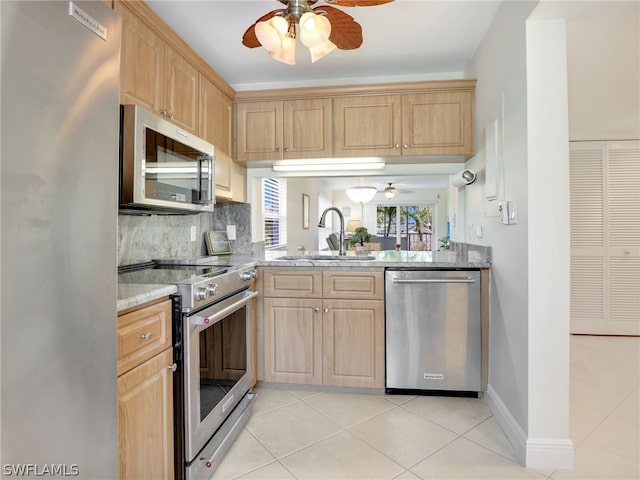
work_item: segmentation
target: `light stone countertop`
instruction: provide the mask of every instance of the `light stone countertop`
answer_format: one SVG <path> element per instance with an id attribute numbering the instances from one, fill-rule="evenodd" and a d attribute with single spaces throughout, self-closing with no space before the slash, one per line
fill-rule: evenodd
<path id="1" fill-rule="evenodd" d="M 240 255 L 219 256 L 216 265 L 232 265 L 237 268 L 245 268 L 254 266 L 265 267 L 279 267 L 290 268 L 294 267 L 347 268 L 392 268 L 396 267 L 421 268 L 470 268 L 474 269 L 489 268 L 491 264 L 488 255 L 474 249 L 464 249 L 460 251 L 371 251 L 362 257 L 373 256 L 373 259 L 360 259 L 346 260 L 340 259 L 337 251 L 307 251 L 303 253 L 299 251 L 268 251 L 264 253 Z M 118 312 L 177 292 L 176 285 L 118 284 Z M 280 258 L 286 256 L 306 257 L 320 255 L 327 258 L 322 260 L 303 258 L 292 260 Z M 348 257 L 360 257 L 353 251 L 348 251 Z"/>
<path id="2" fill-rule="evenodd" d="M 173 285 L 135 284 L 118 284 L 118 292 L 117 311 L 120 312 L 126 309 L 140 305 L 172 294 L 177 293 L 177 287 Z"/>
<path id="3" fill-rule="evenodd" d="M 340 259 L 336 251 L 304 252 L 267 252 L 263 258 L 257 260 L 258 266 L 281 267 L 371 267 L 390 268 L 397 267 L 428 268 L 490 268 L 490 262 L 477 251 L 456 252 L 452 251 L 399 251 L 372 251 L 362 255 L 357 255 L 352 251 L 348 252 L 348 260 Z M 291 256 L 302 257 L 297 259 L 282 259 L 283 256 Z M 310 257 L 323 256 L 327 259 L 304 258 L 305 256 Z M 362 261 L 355 258 L 363 256 Z M 373 258 L 363 258 L 368 256 Z"/>

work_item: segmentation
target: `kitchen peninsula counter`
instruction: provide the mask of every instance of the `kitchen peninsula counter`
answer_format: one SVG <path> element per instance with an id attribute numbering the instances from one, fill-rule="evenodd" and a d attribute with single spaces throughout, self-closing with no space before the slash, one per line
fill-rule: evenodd
<path id="1" fill-rule="evenodd" d="M 321 267 L 396 268 L 401 267 L 430 269 L 435 268 L 490 268 L 490 256 L 482 251 L 466 250 L 460 251 L 388 251 L 373 251 L 360 255 L 352 251 L 347 252 L 349 259 L 340 259 L 335 251 L 307 252 L 268 252 L 261 258 L 256 258 L 257 265 L 268 267 Z M 319 256 L 327 258 L 318 259 Z M 297 257 L 292 259 L 286 257 Z"/>

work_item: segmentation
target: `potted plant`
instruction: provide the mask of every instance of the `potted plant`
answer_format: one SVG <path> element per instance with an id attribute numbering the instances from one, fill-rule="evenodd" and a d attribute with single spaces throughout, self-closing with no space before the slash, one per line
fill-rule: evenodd
<path id="1" fill-rule="evenodd" d="M 439 239 L 439 240 L 442 244 L 440 250 L 449 250 L 450 247 L 449 246 L 450 237 L 449 236 L 445 236 Z"/>
<path id="2" fill-rule="evenodd" d="M 366 227 L 357 227 L 354 232 L 353 235 L 349 241 L 350 246 L 356 246 L 356 251 L 361 250 L 366 250 L 364 244 L 366 242 L 370 242 L 372 235 L 368 231 Z"/>

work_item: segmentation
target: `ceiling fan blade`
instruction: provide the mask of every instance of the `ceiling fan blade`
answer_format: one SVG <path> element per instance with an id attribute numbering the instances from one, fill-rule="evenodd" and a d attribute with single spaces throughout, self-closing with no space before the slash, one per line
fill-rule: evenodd
<path id="1" fill-rule="evenodd" d="M 285 10 L 281 9 L 279 10 L 275 10 L 268 13 L 257 19 L 245 32 L 243 36 L 242 41 L 243 45 L 249 48 L 254 48 L 262 46 L 257 37 L 255 31 L 255 27 L 258 22 L 268 20 L 276 14 Z"/>
<path id="2" fill-rule="evenodd" d="M 383 4 L 392 2 L 394 0 L 325 0 L 328 4 L 336 5 L 342 7 L 372 6 L 375 6 Z"/>
<path id="3" fill-rule="evenodd" d="M 349 15 L 335 8 L 328 6 L 314 8 L 314 12 L 324 12 L 331 24 L 331 31 L 329 40 L 336 45 L 338 49 L 347 50 L 355 49 L 360 47 L 363 41 L 362 32 L 362 27 Z"/>

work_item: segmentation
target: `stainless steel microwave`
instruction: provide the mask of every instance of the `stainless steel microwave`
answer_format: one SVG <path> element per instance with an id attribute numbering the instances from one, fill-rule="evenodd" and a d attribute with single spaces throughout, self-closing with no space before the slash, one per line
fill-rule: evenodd
<path id="1" fill-rule="evenodd" d="M 214 191 L 215 183 L 214 146 L 199 138 L 179 128 L 165 119 L 136 105 L 121 105 L 120 156 L 120 210 L 147 210 L 170 213 L 213 212 L 215 197 Z"/>

